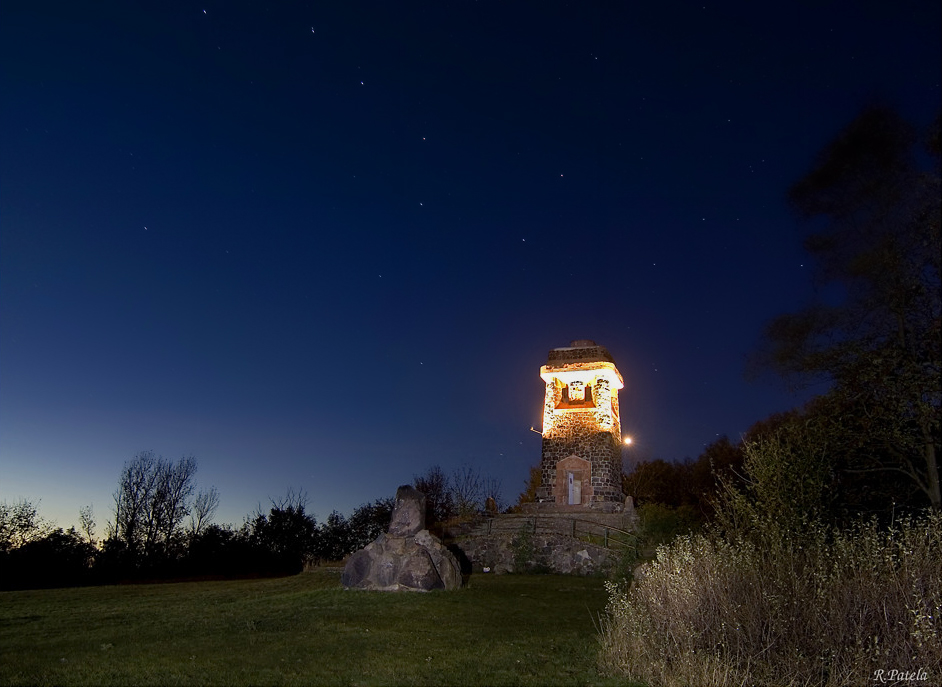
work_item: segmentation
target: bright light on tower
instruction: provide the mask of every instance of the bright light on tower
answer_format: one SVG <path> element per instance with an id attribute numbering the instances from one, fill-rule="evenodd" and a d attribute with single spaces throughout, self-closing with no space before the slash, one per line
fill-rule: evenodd
<path id="1" fill-rule="evenodd" d="M 626 436 L 623 441 L 626 446 L 632 444 L 632 438 L 628 436 Z"/>

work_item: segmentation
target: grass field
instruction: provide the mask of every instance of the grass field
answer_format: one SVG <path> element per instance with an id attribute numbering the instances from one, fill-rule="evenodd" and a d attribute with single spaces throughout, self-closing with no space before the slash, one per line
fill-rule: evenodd
<path id="1" fill-rule="evenodd" d="M 340 586 L 338 569 L 322 569 L 288 578 L 101 587 L 0 593 L 0 684 L 108 685 L 557 685 L 624 684 L 599 678 L 595 668 L 599 644 L 596 624 L 607 599 L 601 579 L 557 576 L 476 575 L 460 591 L 423 594 L 344 591 Z"/>

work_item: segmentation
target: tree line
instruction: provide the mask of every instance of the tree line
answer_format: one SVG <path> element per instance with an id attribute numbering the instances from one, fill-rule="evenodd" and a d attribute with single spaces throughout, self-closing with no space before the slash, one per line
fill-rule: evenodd
<path id="1" fill-rule="evenodd" d="M 147 449 L 123 465 L 114 495 L 113 519 L 107 522 L 103 539 L 96 538 L 97 525 L 90 507 L 81 508 L 78 528 L 60 529 L 42 518 L 36 505 L 27 500 L 0 504 L 0 587 L 8 589 L 114 583 L 147 580 L 285 575 L 300 572 L 304 567 L 340 560 L 374 540 L 388 528 L 395 500 L 383 497 L 358 507 L 348 516 L 334 510 L 320 523 L 310 511 L 306 494 L 290 489 L 284 497 L 270 499 L 269 508 L 258 508 L 238 527 L 213 521 L 221 499 L 215 487 L 199 489 L 196 482 L 197 462 L 191 455 L 172 462 Z M 448 475 L 436 464 L 420 475 L 414 476 L 413 485 L 427 495 L 427 524 L 440 530 L 444 523 L 481 514 L 489 503 L 501 504 L 499 481 L 485 477 L 467 465 Z"/>

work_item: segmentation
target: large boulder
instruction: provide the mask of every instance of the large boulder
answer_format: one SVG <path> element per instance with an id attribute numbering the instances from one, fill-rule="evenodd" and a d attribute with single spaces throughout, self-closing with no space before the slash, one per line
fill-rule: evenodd
<path id="1" fill-rule="evenodd" d="M 389 531 L 355 553 L 347 561 L 341 579 L 343 587 L 384 591 L 429 591 L 439 589 L 455 589 L 461 586 L 461 573 L 457 559 L 425 527 L 425 495 L 409 486 L 403 486 L 398 489 Z"/>
<path id="2" fill-rule="evenodd" d="M 423 530 L 415 535 L 414 542 L 427 552 L 443 584 L 443 589 L 458 589 L 462 583 L 461 567 L 456 556 L 443 545 L 441 541 L 427 530 Z"/>
<path id="3" fill-rule="evenodd" d="M 426 507 L 426 498 L 423 493 L 408 485 L 403 485 L 398 488 L 390 524 L 388 534 L 395 537 L 407 537 L 412 536 L 425 529 Z"/>

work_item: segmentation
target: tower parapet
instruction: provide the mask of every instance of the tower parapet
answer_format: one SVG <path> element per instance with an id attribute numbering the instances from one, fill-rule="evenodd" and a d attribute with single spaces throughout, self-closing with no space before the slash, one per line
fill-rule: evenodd
<path id="1" fill-rule="evenodd" d="M 590 340 L 575 340 L 567 347 L 552 349 L 540 371 L 545 387 L 542 441 L 541 485 L 537 493 L 537 501 L 566 509 L 600 508 L 607 510 L 623 503 L 621 484 L 621 430 L 617 392 L 624 387 L 624 381 L 607 349 Z"/>

